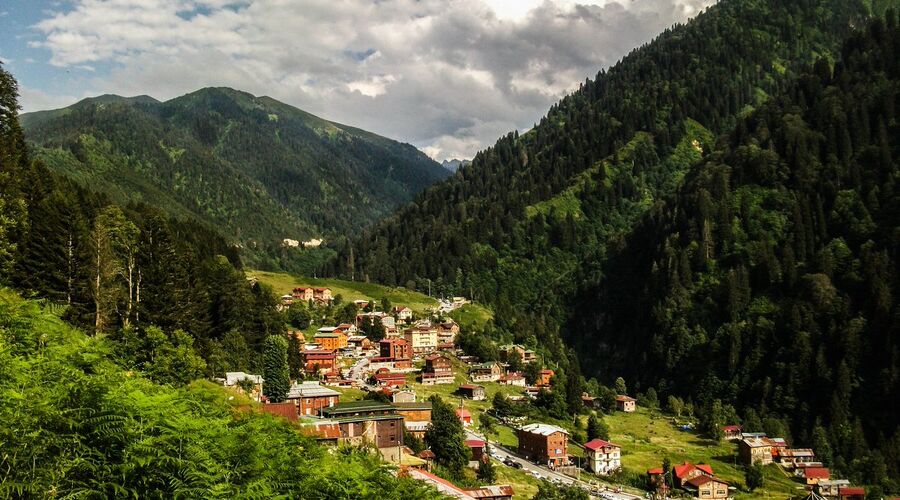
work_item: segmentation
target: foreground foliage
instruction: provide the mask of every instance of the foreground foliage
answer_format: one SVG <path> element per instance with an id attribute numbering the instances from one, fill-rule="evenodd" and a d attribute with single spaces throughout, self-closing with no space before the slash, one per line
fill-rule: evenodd
<path id="1" fill-rule="evenodd" d="M 229 404 L 229 393 L 205 381 L 180 389 L 157 385 L 131 372 L 124 371 L 113 362 L 112 348 L 106 341 L 88 337 L 69 326 L 35 301 L 24 301 L 8 291 L 0 290 L 0 451 L 0 496 L 115 498 L 375 498 L 396 499 L 437 497 L 418 483 L 393 477 L 376 456 L 362 451 L 338 450 L 331 454 L 284 423 L 250 410 L 250 404 L 239 397 Z"/>

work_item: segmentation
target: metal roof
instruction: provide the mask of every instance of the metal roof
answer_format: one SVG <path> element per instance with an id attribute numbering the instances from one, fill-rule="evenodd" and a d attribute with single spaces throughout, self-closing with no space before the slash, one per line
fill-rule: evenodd
<path id="1" fill-rule="evenodd" d="M 567 435 L 570 434 L 563 428 L 548 424 L 537 423 L 533 423 L 522 427 L 523 428 L 519 429 L 525 432 L 547 436 L 557 432 L 561 432 Z"/>

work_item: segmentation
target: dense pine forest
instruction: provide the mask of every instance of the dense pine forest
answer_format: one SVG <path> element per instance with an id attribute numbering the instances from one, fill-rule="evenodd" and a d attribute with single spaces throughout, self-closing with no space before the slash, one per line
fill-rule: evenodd
<path id="1" fill-rule="evenodd" d="M 261 367 L 257 354 L 266 335 L 282 333 L 284 328 L 272 291 L 245 279 L 237 249 L 217 233 L 194 221 L 171 218 L 159 208 L 141 203 L 125 205 L 114 204 L 107 196 L 92 192 L 52 172 L 28 153 L 17 118 L 16 83 L 11 75 L 3 71 L 2 125 L 0 203 L 0 284 L 13 285 L 27 297 L 35 297 L 66 306 L 64 318 L 92 332 L 118 338 L 124 333 L 153 325 L 162 329 L 175 344 L 185 337 L 175 332 L 187 332 L 193 344 L 189 350 L 210 362 L 203 369 L 182 374 L 187 382 L 194 376 L 220 374 L 225 369 L 249 369 Z"/>
<path id="2" fill-rule="evenodd" d="M 88 99 L 66 108 L 23 115 L 22 122 L 28 142 L 34 146 L 35 154 L 48 168 L 96 191 L 106 193 L 115 203 L 148 202 L 172 216 L 191 219 L 215 228 L 232 242 L 242 245 L 244 261 L 266 269 L 284 268 L 311 272 L 330 253 L 323 248 L 304 252 L 282 246 L 284 238 L 300 241 L 325 238 L 327 245 L 384 217 L 428 186 L 451 174 L 413 147 L 354 128 L 330 122 L 267 97 L 257 97 L 227 88 L 208 88 L 163 103 L 146 96 L 127 98 L 109 95 Z"/>
<path id="3" fill-rule="evenodd" d="M 732 407 L 751 426 L 789 434 L 797 443 L 824 448 L 828 464 L 857 480 L 895 490 L 900 466 L 900 437 L 895 406 L 884 407 L 898 398 L 896 235 L 896 124 L 894 114 L 896 43 L 896 14 L 859 35 L 871 16 L 882 15 L 891 2 L 796 1 L 722 1 L 686 25 L 672 28 L 554 106 L 532 130 L 503 137 L 447 182 L 440 183 L 341 252 L 331 272 L 420 288 L 429 280 L 439 293 L 468 295 L 494 306 L 496 323 L 487 334 L 539 348 L 574 373 L 609 384 L 624 376 L 636 390 L 685 397 L 704 407 Z"/>
<path id="4" fill-rule="evenodd" d="M 898 329 L 900 207 L 896 107 L 900 91 L 900 26 L 893 12 L 847 40 L 834 67 L 822 58 L 787 90 L 738 123 L 733 132 L 689 174 L 673 200 L 655 205 L 611 254 L 606 276 L 581 294 L 565 340 L 596 355 L 583 359 L 590 372 L 609 377 L 622 376 L 645 389 L 688 395 L 704 409 L 718 401 L 735 405 L 750 424 L 759 428 L 766 419 L 782 422 L 797 441 L 813 446 L 830 466 L 867 482 L 897 490 L 900 473 L 900 426 L 897 403 L 900 399 L 900 336 Z"/>

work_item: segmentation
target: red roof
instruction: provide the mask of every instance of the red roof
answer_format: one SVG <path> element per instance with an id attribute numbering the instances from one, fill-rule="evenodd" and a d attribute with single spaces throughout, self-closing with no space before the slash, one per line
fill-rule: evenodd
<path id="1" fill-rule="evenodd" d="M 429 450 L 424 450 L 418 454 L 419 458 L 426 459 L 432 459 L 436 458 L 436 457 L 433 451 Z"/>
<path id="2" fill-rule="evenodd" d="M 486 444 L 484 441 L 471 439 L 472 440 L 467 440 L 465 441 L 465 445 L 470 448 L 484 448 Z"/>
<path id="3" fill-rule="evenodd" d="M 647 470 L 647 474 L 652 475 L 662 475 L 664 471 L 663 470 L 662 468 L 652 468 L 654 469 L 649 469 Z"/>
<path id="4" fill-rule="evenodd" d="M 478 388 L 482 388 L 483 389 L 484 388 L 478 385 L 468 384 L 464 384 L 459 386 L 459 389 L 464 390 L 474 390 Z"/>
<path id="5" fill-rule="evenodd" d="M 805 477 L 808 479 L 812 478 L 819 479 L 828 479 L 830 476 L 830 469 L 823 467 L 809 467 L 805 469 Z"/>
<path id="6" fill-rule="evenodd" d="M 460 408 L 456 410 L 456 414 L 458 417 L 467 418 L 471 418 L 471 413 L 467 410 L 463 408 Z"/>
<path id="7" fill-rule="evenodd" d="M 865 495 L 865 489 L 862 487 L 852 487 L 848 486 L 846 487 L 839 487 L 839 495 Z"/>
<path id="8" fill-rule="evenodd" d="M 596 450 L 609 447 L 619 447 L 619 446 L 609 442 L 599 439 L 594 439 L 584 444 L 584 448 L 596 451 Z"/>
<path id="9" fill-rule="evenodd" d="M 724 483 L 724 482 L 716 478 L 704 475 L 700 475 L 685 482 L 690 485 L 698 488 L 703 485 L 709 482 L 720 482 Z"/>
<path id="10" fill-rule="evenodd" d="M 615 397 L 617 401 L 636 401 L 635 399 L 625 395 L 619 395 Z"/>
<path id="11" fill-rule="evenodd" d="M 725 432 L 729 432 L 740 431 L 743 427 L 739 425 L 727 425 L 720 428 Z"/>
<path id="12" fill-rule="evenodd" d="M 701 464 L 695 465 L 688 462 L 683 463 L 675 466 L 673 470 L 676 477 L 683 478 L 686 474 L 694 469 L 698 469 L 708 475 L 713 475 L 713 470 L 709 465 L 705 464 Z"/>

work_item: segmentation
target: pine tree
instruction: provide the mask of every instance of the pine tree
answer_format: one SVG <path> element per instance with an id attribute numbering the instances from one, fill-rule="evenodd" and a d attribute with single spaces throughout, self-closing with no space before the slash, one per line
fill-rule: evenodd
<path id="1" fill-rule="evenodd" d="M 263 351 L 264 361 L 264 394 L 273 402 L 281 402 L 287 394 L 290 388 L 288 361 L 287 348 L 288 350 L 288 342 L 281 336 L 273 335 L 266 338 Z"/>
<path id="2" fill-rule="evenodd" d="M 465 445 L 465 432 L 461 421 L 457 416 L 454 408 L 448 404 L 438 395 L 433 395 L 428 399 L 432 404 L 432 421 L 425 433 L 425 442 L 435 454 L 437 463 L 447 468 L 452 474 L 460 478 L 470 458 L 470 451 Z"/>

